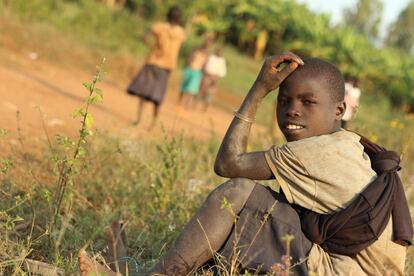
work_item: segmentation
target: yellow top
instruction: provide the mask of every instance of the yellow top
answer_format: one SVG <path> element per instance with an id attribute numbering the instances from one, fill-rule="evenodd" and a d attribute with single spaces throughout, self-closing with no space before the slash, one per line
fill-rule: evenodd
<path id="1" fill-rule="evenodd" d="M 184 30 L 181 26 L 177 25 L 172 25 L 168 23 L 164 22 L 154 24 L 151 30 L 155 38 L 156 42 L 155 47 L 151 50 L 148 58 L 146 63 L 157 66 L 161 68 L 171 70 L 176 68 L 178 56 L 181 45 L 185 38 L 185 34 Z"/>

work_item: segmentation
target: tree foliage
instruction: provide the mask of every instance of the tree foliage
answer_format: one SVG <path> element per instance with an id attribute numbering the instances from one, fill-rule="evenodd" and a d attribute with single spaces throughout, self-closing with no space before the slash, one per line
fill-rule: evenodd
<path id="1" fill-rule="evenodd" d="M 329 15 L 312 13 L 305 4 L 300 4 L 295 1 L 283 0 L 226 0 L 196 1 L 190 2 L 184 0 L 186 18 L 196 29 L 216 32 L 217 36 L 222 40 L 237 47 L 240 51 L 253 55 L 257 55 L 258 41 L 261 35 L 266 34 L 265 46 L 264 51 L 268 54 L 288 50 L 295 52 L 302 56 L 316 56 L 330 61 L 339 66 L 343 73 L 360 79 L 364 89 L 367 93 L 374 93 L 387 96 L 394 107 L 404 107 L 410 111 L 414 111 L 414 68 L 414 60 L 412 56 L 395 48 L 378 48 L 372 43 L 378 36 L 378 27 L 381 19 L 382 5 L 381 0 L 360 0 L 354 10 L 345 11 L 347 22 L 351 23 L 344 26 L 331 26 Z M 413 14 L 409 10 L 399 17 L 405 17 L 409 20 L 413 20 Z M 400 44 L 395 45 L 401 48 Z M 409 21 L 405 21 L 406 26 Z"/>
<path id="2" fill-rule="evenodd" d="M 398 47 L 406 51 L 411 52 L 413 51 L 414 39 L 414 1 L 411 1 L 400 14 L 397 19 L 390 27 L 387 39 L 387 44 Z"/>
<path id="3" fill-rule="evenodd" d="M 344 10 L 344 17 L 346 25 L 351 27 L 357 32 L 365 35 L 372 41 L 378 38 L 379 32 L 379 26 L 381 22 L 382 13 L 383 9 L 383 5 L 381 0 L 359 0 L 356 6 Z"/>

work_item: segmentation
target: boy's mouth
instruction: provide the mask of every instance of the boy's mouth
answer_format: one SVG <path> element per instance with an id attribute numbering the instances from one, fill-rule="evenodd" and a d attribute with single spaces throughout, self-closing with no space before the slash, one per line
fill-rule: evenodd
<path id="1" fill-rule="evenodd" d="M 285 129 L 290 130 L 299 130 L 304 128 L 304 126 L 297 124 L 296 124 L 289 123 L 285 124 Z"/>

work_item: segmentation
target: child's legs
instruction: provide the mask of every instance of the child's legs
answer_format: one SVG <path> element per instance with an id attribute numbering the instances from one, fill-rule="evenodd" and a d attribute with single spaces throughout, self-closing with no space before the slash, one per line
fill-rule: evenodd
<path id="1" fill-rule="evenodd" d="M 158 119 L 160 106 L 159 104 L 153 103 L 153 123 L 154 125 L 157 119 Z"/>
<path id="2" fill-rule="evenodd" d="M 253 189 L 256 185 L 254 181 L 248 179 L 236 178 L 228 181 L 224 183 L 211 192 L 203 205 L 186 226 L 180 235 L 172 248 L 170 248 L 166 255 L 153 269 L 152 273 L 158 272 L 170 275 L 185 275 L 193 269 L 197 268 L 213 257 L 213 253 L 220 249 L 223 245 L 228 237 L 234 225 L 235 217 L 243 208 Z M 231 204 L 231 211 L 227 208 L 221 208 L 224 198 Z"/>
<path id="3" fill-rule="evenodd" d="M 226 241 L 225 245 L 220 249 L 220 253 L 225 259 L 229 265 L 237 263 L 238 265 L 237 269 L 250 268 L 254 270 L 258 269 L 262 272 L 269 272 L 275 263 L 283 263 L 284 255 L 289 254 L 291 258 L 291 264 L 296 264 L 291 270 L 292 275 L 308 275 L 307 267 L 305 262 L 298 263 L 307 257 L 312 246 L 312 244 L 302 232 L 300 220 L 298 213 L 287 201 L 285 197 L 260 184 L 256 184 L 239 217 L 237 223 L 230 236 Z M 285 238 L 290 236 L 295 238 L 287 244 Z"/>
<path id="4" fill-rule="evenodd" d="M 191 94 L 188 104 L 187 108 L 190 109 L 192 109 L 194 106 L 196 99 L 196 95 L 192 94 Z"/>
<path id="5" fill-rule="evenodd" d="M 189 107 L 192 96 L 190 93 L 186 92 L 182 92 L 180 93 L 179 104 L 183 107 L 187 108 Z"/>
<path id="6" fill-rule="evenodd" d="M 136 116 L 136 122 L 135 120 L 134 124 L 139 124 L 141 120 L 144 107 L 146 100 L 144 98 L 140 97 L 138 99 L 138 106 Z"/>

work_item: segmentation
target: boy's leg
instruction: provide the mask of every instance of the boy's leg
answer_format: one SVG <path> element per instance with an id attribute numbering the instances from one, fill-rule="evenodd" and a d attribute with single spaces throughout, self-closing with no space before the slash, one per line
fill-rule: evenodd
<path id="1" fill-rule="evenodd" d="M 178 106 L 180 108 L 186 108 L 188 103 L 188 97 L 187 99 L 188 94 L 187 92 L 181 91 L 179 95 Z"/>
<path id="2" fill-rule="evenodd" d="M 213 257 L 214 252 L 216 252 L 222 247 L 229 235 L 234 225 L 235 217 L 243 208 L 253 189 L 256 185 L 254 181 L 247 179 L 238 178 L 229 180 L 215 189 L 208 197 L 203 205 L 186 226 L 175 243 L 173 247 L 169 249 L 164 258 L 151 270 L 150 275 L 165 274 L 170 276 L 177 275 L 184 275 L 197 268 Z M 231 209 L 221 207 L 225 199 L 230 203 Z"/>
<path id="3" fill-rule="evenodd" d="M 183 91 L 180 91 L 179 96 L 178 104 L 179 106 L 183 104 L 182 103 L 184 95 Z"/>
<path id="4" fill-rule="evenodd" d="M 191 110 L 195 107 L 194 106 L 196 99 L 196 95 L 191 94 L 189 98 L 188 109 Z"/>
<path id="5" fill-rule="evenodd" d="M 144 99 L 139 97 L 138 102 L 138 106 L 136 116 L 137 116 L 136 119 L 137 120 L 132 124 L 137 125 L 139 124 L 141 120 L 144 107 L 145 103 L 145 100 Z"/>
<path id="6" fill-rule="evenodd" d="M 158 119 L 159 113 L 160 105 L 159 105 L 155 103 L 153 103 L 153 119 L 151 124 L 149 128 L 150 129 L 151 129 L 155 126 Z"/>
<path id="7" fill-rule="evenodd" d="M 293 266 L 290 270 L 294 275 L 308 275 L 307 266 L 305 261 L 313 244 L 302 233 L 300 219 L 296 211 L 287 201 L 285 197 L 260 184 L 256 184 L 251 194 L 239 216 L 237 223 L 226 243 L 220 251 L 220 254 L 224 257 L 223 261 L 234 267 L 236 266 L 237 270 L 248 269 L 255 271 L 258 269 L 265 273 L 271 271 L 273 265 L 278 264 Z M 289 237 L 294 239 L 288 242 Z M 290 259 L 284 256 L 289 254 Z"/>
<path id="8" fill-rule="evenodd" d="M 184 94 L 183 105 L 183 106 L 187 112 L 189 110 L 189 106 L 191 98 L 191 94 L 187 92 L 187 93 Z"/>

